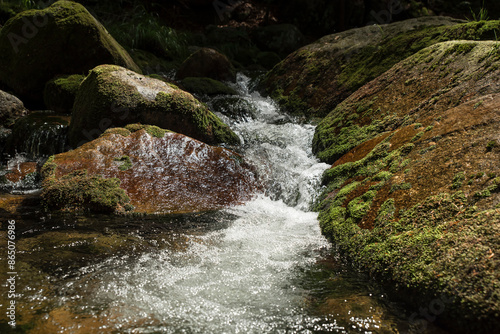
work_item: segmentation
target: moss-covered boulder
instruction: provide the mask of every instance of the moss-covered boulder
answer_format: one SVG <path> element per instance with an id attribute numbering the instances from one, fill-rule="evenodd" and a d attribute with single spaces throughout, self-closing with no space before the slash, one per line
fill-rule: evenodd
<path id="1" fill-rule="evenodd" d="M 411 296 L 418 305 L 434 305 L 432 316 L 456 332 L 491 332 L 500 328 L 500 261 L 497 255 L 500 250 L 500 167 L 497 162 L 500 158 L 498 123 L 500 119 L 500 50 L 500 42 L 455 41 L 436 44 L 399 63 L 381 76 L 362 87 L 337 107 L 317 128 L 314 149 L 322 159 L 333 163 L 333 167 L 325 172 L 323 180 L 326 188 L 318 205 L 320 223 L 323 232 L 350 261 L 367 269 L 376 277 L 383 278 Z M 424 314 L 417 314 L 416 320 L 426 320 Z"/>
<path id="2" fill-rule="evenodd" d="M 229 81 L 236 82 L 236 72 L 233 66 L 227 57 L 214 49 L 208 48 L 202 48 L 192 54 L 183 62 L 176 75 L 177 79 L 183 79 L 189 77 L 206 77 L 222 81 Z"/>
<path id="3" fill-rule="evenodd" d="M 455 40 L 495 40 L 500 27 L 500 21 L 467 22 L 445 17 L 423 17 L 385 25 L 373 25 L 326 36 L 311 44 L 306 46 L 291 54 L 268 73 L 262 84 L 262 89 L 276 99 L 283 108 L 290 112 L 322 117 L 329 113 L 338 104 L 363 85 L 388 70 L 397 63 L 424 48 L 440 42 Z"/>
<path id="4" fill-rule="evenodd" d="M 85 76 L 76 74 L 77 75 L 61 76 L 57 77 L 47 82 L 44 89 L 44 102 L 47 109 L 55 111 L 59 113 L 69 113 L 71 112 L 78 89 Z"/>
<path id="5" fill-rule="evenodd" d="M 15 120 L 25 115 L 27 111 L 24 106 L 23 102 L 13 95 L 0 90 L 0 126 L 9 127 L 15 122 Z"/>
<path id="6" fill-rule="evenodd" d="M 113 38 L 99 22 L 80 4 L 70 1 L 58 1 L 43 10 L 31 10 L 20 13 L 6 23 L 0 32 L 0 82 L 9 87 L 24 100 L 39 103 L 43 102 L 43 92 L 45 83 L 58 75 L 69 74 L 85 74 L 89 70 L 100 64 L 115 64 L 129 68 L 136 71 L 141 71 L 127 53 Z"/>
<path id="7" fill-rule="evenodd" d="M 121 67 L 112 65 L 102 65 L 93 69 L 79 87 L 75 101 L 69 132 L 69 139 L 71 147 L 76 147 L 87 141 L 95 139 L 108 128 L 139 122 L 145 124 L 156 125 L 163 128 L 178 132 L 210 144 L 226 143 L 231 144 L 239 143 L 239 139 L 236 134 L 204 105 L 197 100 L 190 94 L 162 81 L 141 75 Z"/>
<path id="8" fill-rule="evenodd" d="M 151 213 L 196 212 L 218 209 L 247 200 L 259 189 L 254 173 L 238 154 L 220 147 L 214 147 L 180 134 L 168 131 L 155 126 L 132 124 L 122 128 L 108 129 L 100 138 L 85 144 L 74 150 L 54 156 L 44 165 L 42 172 L 45 177 L 66 178 L 73 179 L 73 173 L 83 170 L 87 171 L 86 178 L 101 174 L 104 179 L 119 179 L 119 187 L 125 190 L 136 212 Z M 51 194 L 46 187 L 44 193 L 49 194 L 43 198 L 49 207 Z M 54 181 L 49 187 L 59 187 Z M 81 185 L 75 184 L 77 194 Z M 57 197 L 55 201 L 60 201 L 64 197 Z"/>
<path id="9" fill-rule="evenodd" d="M 497 92 L 500 86 L 497 79 L 499 64 L 497 49 L 499 44 L 495 42 L 452 41 L 437 44 L 421 51 L 395 66 L 388 72 L 367 84 L 346 99 L 325 117 L 317 127 L 313 142 L 313 150 L 323 162 L 333 163 L 351 149 L 383 132 L 393 130 L 401 126 L 417 122 L 426 115 L 434 114 L 438 117 L 439 113 L 474 98 Z"/>

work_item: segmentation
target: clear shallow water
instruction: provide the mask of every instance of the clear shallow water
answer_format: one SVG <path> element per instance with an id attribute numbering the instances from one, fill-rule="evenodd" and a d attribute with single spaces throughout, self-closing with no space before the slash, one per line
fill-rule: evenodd
<path id="1" fill-rule="evenodd" d="M 86 217 L 77 221 L 67 220 L 48 223 L 43 218 L 37 230 L 26 230 L 26 234 L 36 235 L 44 231 L 71 233 L 73 228 L 111 235 L 120 233 L 132 238 L 138 246 L 123 254 L 112 254 L 99 260 L 87 260 L 88 264 L 61 265 L 49 262 L 51 276 L 37 279 L 24 277 L 23 312 L 32 316 L 30 333 L 321 333 L 326 332 L 349 333 L 394 333 L 407 330 L 409 326 L 397 305 L 384 302 L 385 296 L 361 275 L 339 264 L 331 245 L 321 236 L 316 214 L 308 209 L 319 187 L 320 175 L 330 166 L 318 162 L 311 153 L 311 143 L 315 128 L 311 125 L 289 123 L 277 110 L 272 101 L 248 91 L 249 79 L 240 75 L 237 87 L 244 99 L 256 107 L 256 113 L 242 122 L 224 118 L 243 139 L 243 155 L 255 167 L 266 190 L 246 204 L 218 212 L 178 217 L 169 222 L 163 222 L 159 219 L 112 219 L 106 223 Z M 66 246 L 57 246 L 63 253 Z"/>

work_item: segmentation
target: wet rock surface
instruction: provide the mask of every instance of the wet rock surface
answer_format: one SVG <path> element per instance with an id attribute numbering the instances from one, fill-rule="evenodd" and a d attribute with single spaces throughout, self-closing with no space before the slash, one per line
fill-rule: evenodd
<path id="1" fill-rule="evenodd" d="M 186 136 L 149 126 L 131 125 L 129 129 L 118 128 L 108 130 L 99 138 L 72 151 L 57 155 L 50 161 L 56 179 L 77 170 L 87 170 L 90 175 L 101 175 L 105 178 L 119 178 L 120 187 L 126 191 L 135 212 L 152 213 L 172 213 L 214 210 L 243 202 L 251 198 L 258 189 L 258 184 L 252 171 L 240 155 L 223 148 L 210 146 Z"/>

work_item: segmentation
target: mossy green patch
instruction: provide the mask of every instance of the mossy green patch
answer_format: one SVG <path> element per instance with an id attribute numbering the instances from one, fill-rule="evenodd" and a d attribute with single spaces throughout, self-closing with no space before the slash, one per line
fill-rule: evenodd
<path id="1" fill-rule="evenodd" d="M 88 175 L 87 170 L 78 170 L 57 179 L 53 175 L 43 180 L 42 203 L 48 210 L 77 211 L 87 211 L 99 213 L 111 213 L 125 210 L 125 206 L 130 200 L 125 191 L 120 188 L 120 180 L 116 178 L 106 179 L 99 175 Z M 49 165 L 46 169 L 46 175 L 52 167 Z M 131 207 L 127 206 L 128 210 Z"/>
<path id="2" fill-rule="evenodd" d="M 132 163 L 129 156 L 125 155 L 124 156 L 117 158 L 113 159 L 118 163 L 118 167 L 120 171 L 125 171 L 131 168 L 132 167 Z"/>

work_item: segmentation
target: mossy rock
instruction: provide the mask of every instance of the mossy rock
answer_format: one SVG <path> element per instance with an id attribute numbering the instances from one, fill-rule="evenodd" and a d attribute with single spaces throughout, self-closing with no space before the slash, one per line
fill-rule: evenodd
<path id="1" fill-rule="evenodd" d="M 53 156 L 43 166 L 41 172 L 44 178 L 44 193 L 48 193 L 45 200 L 46 206 L 57 210 L 66 209 L 61 202 L 65 193 L 73 187 L 76 198 L 68 201 L 70 208 L 80 206 L 89 210 L 98 210 L 110 212 L 120 210 L 127 203 L 118 201 L 120 193 L 117 187 L 124 189 L 136 213 L 152 214 L 157 213 L 184 213 L 217 210 L 250 199 L 259 188 L 256 178 L 252 170 L 237 153 L 221 147 L 211 146 L 187 136 L 154 126 L 135 123 L 124 127 L 107 129 L 100 137 L 73 150 Z M 90 201 L 87 197 L 101 192 L 90 187 L 93 183 L 98 187 L 106 185 L 109 195 L 97 197 L 109 204 L 100 209 L 93 196 Z M 115 183 L 103 180 L 117 180 L 116 187 L 108 188 Z M 84 175 L 77 174 L 83 169 L 87 171 Z M 89 195 L 80 195 L 84 189 Z"/>
<path id="2" fill-rule="evenodd" d="M 236 82 L 236 72 L 233 65 L 226 56 L 215 50 L 210 48 L 202 48 L 189 56 L 181 65 L 176 74 L 176 79 L 183 79 L 189 77 L 206 77 L 222 81 L 227 81 Z"/>
<path id="3" fill-rule="evenodd" d="M 433 314 L 453 332 L 489 332 L 500 327 L 500 305 L 498 294 L 500 283 L 499 259 L 495 254 L 500 251 L 500 219 L 498 211 L 500 200 L 500 186 L 498 161 L 500 152 L 490 144 L 498 135 L 500 96 L 495 83 L 500 73 L 500 42 L 453 41 L 432 45 L 399 63 L 385 73 L 356 91 L 319 124 L 314 141 L 314 149 L 323 160 L 334 164 L 323 176 L 324 190 L 317 206 L 322 232 L 350 262 L 370 272 L 373 276 L 391 283 L 395 288 L 408 292 L 410 302 L 427 305 L 438 302 L 445 306 L 439 314 Z"/>
<path id="4" fill-rule="evenodd" d="M 189 77 L 182 79 L 181 84 L 183 89 L 193 94 L 200 95 L 206 95 L 210 96 L 217 95 L 237 95 L 237 92 L 233 89 L 221 82 L 210 78 L 198 77 Z"/>
<path id="5" fill-rule="evenodd" d="M 420 127 L 411 140 L 417 141 L 431 131 L 433 124 L 427 124 L 417 120 L 425 115 L 433 115 L 437 120 L 440 112 L 460 104 L 470 99 L 496 92 L 496 86 L 489 84 L 487 80 L 494 80 L 499 75 L 500 63 L 499 51 L 500 43 L 484 41 L 450 41 L 436 44 L 424 49 L 396 65 L 384 74 L 364 86 L 342 102 L 319 123 L 313 141 L 313 151 L 322 161 L 333 163 L 356 146 L 379 135 L 380 133 L 394 130 L 403 125 L 418 123 Z M 475 87 L 474 91 L 470 90 L 471 85 Z M 477 108 L 482 105 L 478 102 Z"/>
<path id="6" fill-rule="evenodd" d="M 111 213 L 120 211 L 124 211 L 131 208 L 127 205 L 130 200 L 125 191 L 120 188 L 120 180 L 116 178 L 104 178 L 99 175 L 89 175 L 86 170 L 78 170 L 56 179 L 53 174 L 44 180 L 44 188 L 41 195 L 42 203 L 47 209 L 55 211 L 59 210 L 66 211 L 88 211 L 98 213 Z"/>
<path id="7" fill-rule="evenodd" d="M 400 61 L 431 45 L 441 42 L 455 40 L 495 40 L 500 28 L 500 21 L 466 22 L 446 17 L 423 17 L 380 26 L 374 25 L 350 30 L 325 37 L 292 53 L 267 74 L 261 85 L 262 90 L 271 95 L 286 110 L 311 116 L 324 117 L 346 98 L 363 85 L 379 76 Z"/>
<path id="8" fill-rule="evenodd" d="M 102 25 L 80 4 L 70 1 L 58 1 L 43 10 L 32 10 L 24 11 L 8 21 L 0 32 L 0 82 L 10 88 L 26 102 L 42 104 L 45 83 L 58 75 L 85 74 L 94 67 L 101 64 L 117 64 L 136 71 L 140 70 L 125 50 L 113 39 Z"/>
<path id="9" fill-rule="evenodd" d="M 239 96 L 219 96 L 210 100 L 208 104 L 213 112 L 219 112 L 231 118 L 240 120 L 256 118 L 258 112 L 254 105 L 253 105 L 243 98 Z"/>
<path id="10" fill-rule="evenodd" d="M 11 127 L 17 119 L 25 115 L 27 111 L 22 101 L 13 95 L 0 90 L 0 126 Z"/>
<path id="11" fill-rule="evenodd" d="M 47 109 L 53 110 L 59 113 L 70 113 L 73 107 L 74 102 L 79 86 L 85 77 L 82 75 L 70 75 L 68 76 L 61 76 L 48 81 L 45 86 L 44 93 L 44 102 Z"/>
<path id="12" fill-rule="evenodd" d="M 71 147 L 76 147 L 97 137 L 108 128 L 135 123 L 150 124 L 181 133 L 210 144 L 218 144 L 222 143 L 233 144 L 239 143 L 239 139 L 236 134 L 204 105 L 197 100 L 190 94 L 162 81 L 147 77 L 121 67 L 112 65 L 102 65 L 93 69 L 81 84 L 76 97 L 69 132 L 69 139 Z"/>

